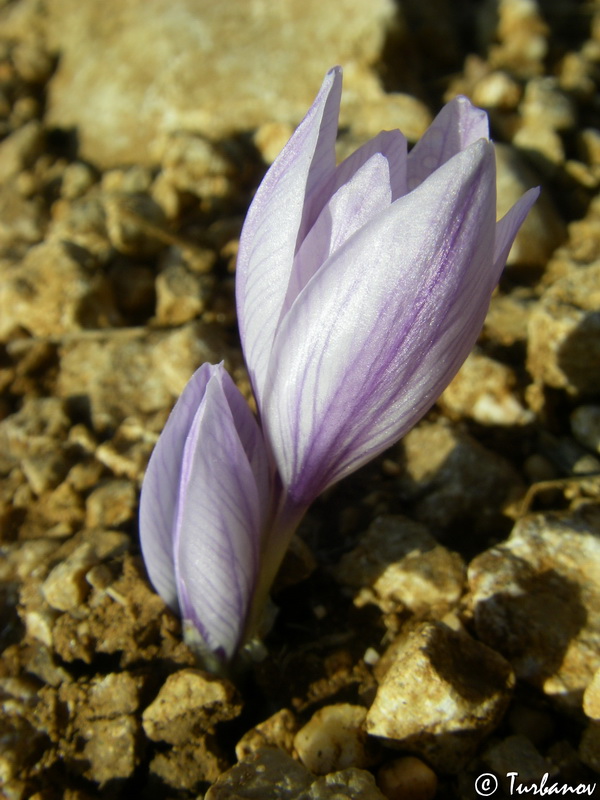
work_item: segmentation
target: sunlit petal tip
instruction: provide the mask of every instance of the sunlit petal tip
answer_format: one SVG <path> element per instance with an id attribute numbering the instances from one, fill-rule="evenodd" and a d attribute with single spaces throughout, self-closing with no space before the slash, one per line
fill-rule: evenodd
<path id="1" fill-rule="evenodd" d="M 408 156 L 408 189 L 413 189 L 449 160 L 481 139 L 489 139 L 489 127 L 487 114 L 473 105 L 467 97 L 459 96 L 444 106 L 425 133 L 417 143 Z"/>
<path id="2" fill-rule="evenodd" d="M 303 233 L 313 224 L 324 203 L 323 188 L 331 183 L 335 167 L 335 144 L 341 94 L 341 69 L 337 66 L 327 74 L 317 97 L 303 120 L 266 174 L 249 209 L 240 239 L 236 271 L 236 299 L 239 329 L 248 368 L 255 392 L 259 401 L 262 394 L 271 349 L 290 281 L 294 256 Z"/>

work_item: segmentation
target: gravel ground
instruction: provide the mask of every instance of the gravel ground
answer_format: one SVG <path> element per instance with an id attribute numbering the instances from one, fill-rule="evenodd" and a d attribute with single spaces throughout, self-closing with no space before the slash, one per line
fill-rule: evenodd
<path id="1" fill-rule="evenodd" d="M 340 156 L 401 119 L 413 142 L 444 101 L 462 92 L 488 111 L 498 152 L 499 206 L 506 209 L 528 186 L 542 184 L 542 196 L 519 236 L 475 352 L 429 415 L 398 445 L 323 496 L 308 513 L 278 578 L 273 597 L 279 611 L 261 659 L 218 679 L 202 671 L 182 640 L 180 625 L 149 585 L 138 547 L 137 508 L 145 465 L 175 399 L 198 364 L 224 360 L 242 391 L 251 397 L 237 333 L 233 293 L 238 236 L 253 191 L 298 119 L 293 104 L 275 103 L 254 123 L 233 91 L 225 101 L 233 119 L 240 102 L 239 130 L 220 131 L 202 120 L 153 134 L 138 160 L 125 155 L 128 134 L 109 115 L 98 122 L 116 134 L 95 144 L 83 112 L 75 129 L 67 117 L 87 102 L 73 73 L 117 81 L 122 71 L 105 47 L 96 66 L 75 4 L 0 1 L 0 704 L 0 794 L 8 800 L 243 798 L 475 799 L 483 773 L 500 782 L 494 798 L 514 796 L 517 785 L 593 787 L 600 771 L 600 103 L 600 3 L 570 0 L 387 4 L 393 18 L 374 22 L 367 67 L 347 68 L 350 101 L 339 142 Z M 107 23 L 86 29 L 91 38 L 120 34 Z M 281 25 L 280 11 L 265 12 L 265 24 Z"/>

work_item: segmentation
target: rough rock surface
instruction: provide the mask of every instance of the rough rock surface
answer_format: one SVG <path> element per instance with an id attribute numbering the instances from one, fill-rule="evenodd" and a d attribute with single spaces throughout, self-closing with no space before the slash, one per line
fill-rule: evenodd
<path id="1" fill-rule="evenodd" d="M 62 53 L 60 65 L 50 84 L 49 118 L 52 124 L 65 128 L 77 126 L 84 156 L 98 163 L 111 164 L 149 159 L 153 140 L 172 131 L 194 130 L 212 138 L 255 128 L 267 120 L 296 124 L 301 119 L 324 72 L 335 63 L 347 63 L 349 80 L 375 104 L 385 100 L 372 69 L 394 15 L 394 5 L 388 0 L 380 0 L 366 4 L 356 0 L 344 0 L 328 8 L 313 0 L 300 3 L 289 0 L 279 3 L 275 14 L 262 2 L 216 4 L 206 0 L 186 0 L 175 7 L 164 0 L 150 0 L 143 5 L 113 1 L 102 7 L 63 0 L 48 5 L 47 37 L 49 51 Z M 111 81 L 105 81 L 107 60 L 121 64 L 123 69 L 111 73 Z M 93 91 L 102 76 L 103 92 Z"/>
<path id="2" fill-rule="evenodd" d="M 583 506 L 578 513 L 562 515 L 546 514 L 524 518 L 517 524 L 508 540 L 478 556 L 468 568 L 475 625 L 480 638 L 507 658 L 512 664 L 518 677 L 532 682 L 557 702 L 577 709 L 581 708 L 583 692 L 600 666 L 600 517 L 596 508 Z"/>
<path id="3" fill-rule="evenodd" d="M 464 587 L 465 566 L 459 555 L 451 552 L 437 543 L 424 526 L 399 516 L 389 516 L 376 519 L 361 539 L 359 545 L 343 557 L 334 571 L 337 580 L 343 585 L 356 591 L 353 602 L 360 607 L 370 602 L 377 604 L 384 613 L 408 609 L 415 614 L 442 615 L 457 604 Z"/>
<path id="4" fill-rule="evenodd" d="M 241 800 L 268 796 L 274 800 L 336 800 L 342 798 L 349 800 L 385 800 L 385 796 L 377 789 L 373 776 L 364 770 L 352 768 L 335 772 L 323 777 L 317 778 L 307 769 L 276 748 L 267 748 L 260 751 L 249 761 L 243 761 L 221 776 L 205 795 L 205 800 Z"/>
<path id="5" fill-rule="evenodd" d="M 389 745 L 421 755 L 439 771 L 455 773 L 464 767 L 484 737 L 498 726 L 507 707 L 514 684 L 514 676 L 509 664 L 497 653 L 461 632 L 455 632 L 443 624 L 421 623 L 392 646 L 391 652 L 384 656 L 387 668 L 382 678 L 374 701 L 367 714 L 366 729 L 372 735 L 383 738 Z"/>
<path id="6" fill-rule="evenodd" d="M 598 449 L 598 265 L 600 261 L 600 127 L 598 117 L 600 14 L 598 3 L 563 0 L 401 0 L 281 1 L 135 0 L 11 0 L 0 4 L 0 793 L 6 800 L 184 800 L 205 797 L 357 798 L 473 800 L 477 775 L 497 771 L 506 795 L 508 770 L 573 785 L 598 783 L 600 747 L 596 551 L 600 461 Z M 430 415 L 402 442 L 322 496 L 308 512 L 275 585 L 276 618 L 259 661 L 234 666 L 228 678 L 207 680 L 182 638 L 181 624 L 150 587 L 140 555 L 137 517 L 139 490 L 150 453 L 185 382 L 203 360 L 224 362 L 251 403 L 236 324 L 234 277 L 241 227 L 254 191 L 336 60 L 346 70 L 338 157 L 343 158 L 381 129 L 400 128 L 414 142 L 444 102 L 462 92 L 488 112 L 498 157 L 499 214 L 530 184 L 543 191 L 518 237 L 474 354 Z M 316 764 L 321 736 L 333 746 L 326 769 L 336 769 L 336 716 L 340 707 L 360 716 L 379 713 L 384 735 L 375 737 L 358 724 L 348 726 L 353 764 L 319 776 L 300 763 L 296 738 L 303 729 Z M 410 713 L 384 716 L 381 709 L 410 690 L 416 699 Z M 454 712 L 462 708 L 471 727 L 462 742 Z M 505 660 L 511 662 L 518 681 L 512 695 Z"/>

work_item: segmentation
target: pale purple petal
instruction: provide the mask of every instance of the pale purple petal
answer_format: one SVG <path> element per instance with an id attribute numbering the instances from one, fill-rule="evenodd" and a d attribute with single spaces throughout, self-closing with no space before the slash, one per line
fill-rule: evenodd
<path id="1" fill-rule="evenodd" d="M 496 228 L 496 234 L 494 252 L 493 257 L 496 270 L 501 270 L 504 266 L 508 257 L 509 252 L 517 233 L 524 221 L 529 211 L 537 199 L 540 193 L 539 187 L 527 191 L 507 213 L 498 222 Z"/>
<path id="2" fill-rule="evenodd" d="M 285 304 L 282 311 L 282 316 L 287 312 L 300 292 L 317 271 L 335 250 L 339 249 L 347 239 L 363 226 L 374 216 L 389 207 L 392 201 L 392 194 L 390 180 L 390 164 L 382 154 L 376 152 L 348 181 L 342 185 L 324 208 L 303 242 L 297 254 Z"/>
<path id="3" fill-rule="evenodd" d="M 328 73 L 313 106 L 267 173 L 256 194 L 247 216 L 241 236 L 237 263 L 236 294 L 239 327 L 246 360 L 258 401 L 262 394 L 273 338 L 287 292 L 295 253 L 304 234 L 314 223 L 325 201 L 323 186 L 329 183 L 335 167 L 335 143 L 341 91 L 341 70 L 337 68 Z"/>
<path id="4" fill-rule="evenodd" d="M 363 145 L 338 165 L 335 171 L 331 194 L 337 191 L 339 187 L 347 183 L 358 170 L 375 154 L 380 153 L 387 159 L 390 177 L 390 183 L 392 191 L 392 200 L 396 200 L 407 192 L 407 141 L 403 134 L 398 130 L 391 131 L 383 131 Z"/>
<path id="5" fill-rule="evenodd" d="M 179 500 L 174 533 L 175 571 L 180 607 L 183 618 L 192 622 L 201 635 L 208 649 L 226 659 L 233 655 L 241 641 L 258 574 L 261 543 L 268 506 L 268 485 L 260 485 L 256 475 L 267 476 L 267 458 L 258 425 L 243 398 L 233 407 L 228 396 L 235 387 L 225 372 L 211 378 L 186 440 L 181 471 Z M 250 443 L 250 458 L 245 446 Z"/>
<path id="6" fill-rule="evenodd" d="M 444 106 L 425 133 L 408 155 L 408 190 L 411 191 L 443 164 L 481 138 L 489 139 L 489 127 L 487 114 L 482 110 L 473 106 L 466 97 L 459 96 Z"/>
<path id="7" fill-rule="evenodd" d="M 413 193 L 406 195 L 347 240 L 305 287 L 288 314 L 277 334 L 263 411 L 264 424 L 285 486 L 296 503 L 308 503 L 329 485 L 378 454 L 407 431 L 433 403 L 444 386 L 450 381 L 476 340 L 498 275 L 490 267 L 495 227 L 495 164 L 492 144 L 481 140 L 443 166 Z"/>
<path id="8" fill-rule="evenodd" d="M 140 501 L 140 539 L 142 551 L 149 577 L 156 590 L 173 610 L 177 610 L 178 604 L 174 570 L 173 533 L 181 467 L 185 443 L 194 417 L 204 395 L 207 383 L 217 368 L 205 363 L 194 373 L 174 407 L 149 461 L 143 484 Z"/>

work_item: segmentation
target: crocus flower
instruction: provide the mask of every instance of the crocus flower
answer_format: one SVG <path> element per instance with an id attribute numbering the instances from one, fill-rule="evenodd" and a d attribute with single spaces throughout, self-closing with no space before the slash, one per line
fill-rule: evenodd
<path id="1" fill-rule="evenodd" d="M 142 550 L 149 576 L 155 588 L 171 608 L 183 617 L 187 640 L 201 650 L 210 664 L 212 654 L 215 664 L 231 657 L 241 644 L 259 570 L 261 540 L 269 508 L 269 466 L 261 431 L 247 403 L 222 365 L 215 366 L 204 364 L 192 377 L 174 408 L 152 454 L 144 480 L 140 503 L 140 534 Z"/>
<path id="2" fill-rule="evenodd" d="M 341 69 L 330 70 L 313 105 L 265 177 L 250 208 L 240 240 L 236 284 L 240 336 L 268 443 L 291 504 L 302 508 L 333 483 L 370 460 L 403 436 L 427 411 L 455 375 L 477 339 L 514 237 L 539 192 L 530 189 L 501 221 L 496 222 L 496 180 L 494 150 L 489 138 L 487 116 L 462 96 L 447 104 L 410 154 L 399 130 L 381 133 L 336 167 L 334 150 L 341 92 Z"/>
<path id="3" fill-rule="evenodd" d="M 322 491 L 392 445 L 424 415 L 457 372 L 479 335 L 490 301 L 515 236 L 539 191 L 531 190 L 497 223 L 495 162 L 485 114 L 460 97 L 447 104 L 410 154 L 400 131 L 382 132 L 336 167 L 335 146 L 341 90 L 341 69 L 330 70 L 312 107 L 267 174 L 251 205 L 240 241 L 236 285 L 241 340 L 259 411 L 258 422 L 222 366 L 201 366 L 176 405 L 151 458 L 142 491 L 140 521 L 142 548 L 151 581 L 170 606 L 181 612 L 188 630 L 195 631 L 205 651 L 225 661 L 256 631 L 273 580 L 292 534 L 309 505 Z"/>

